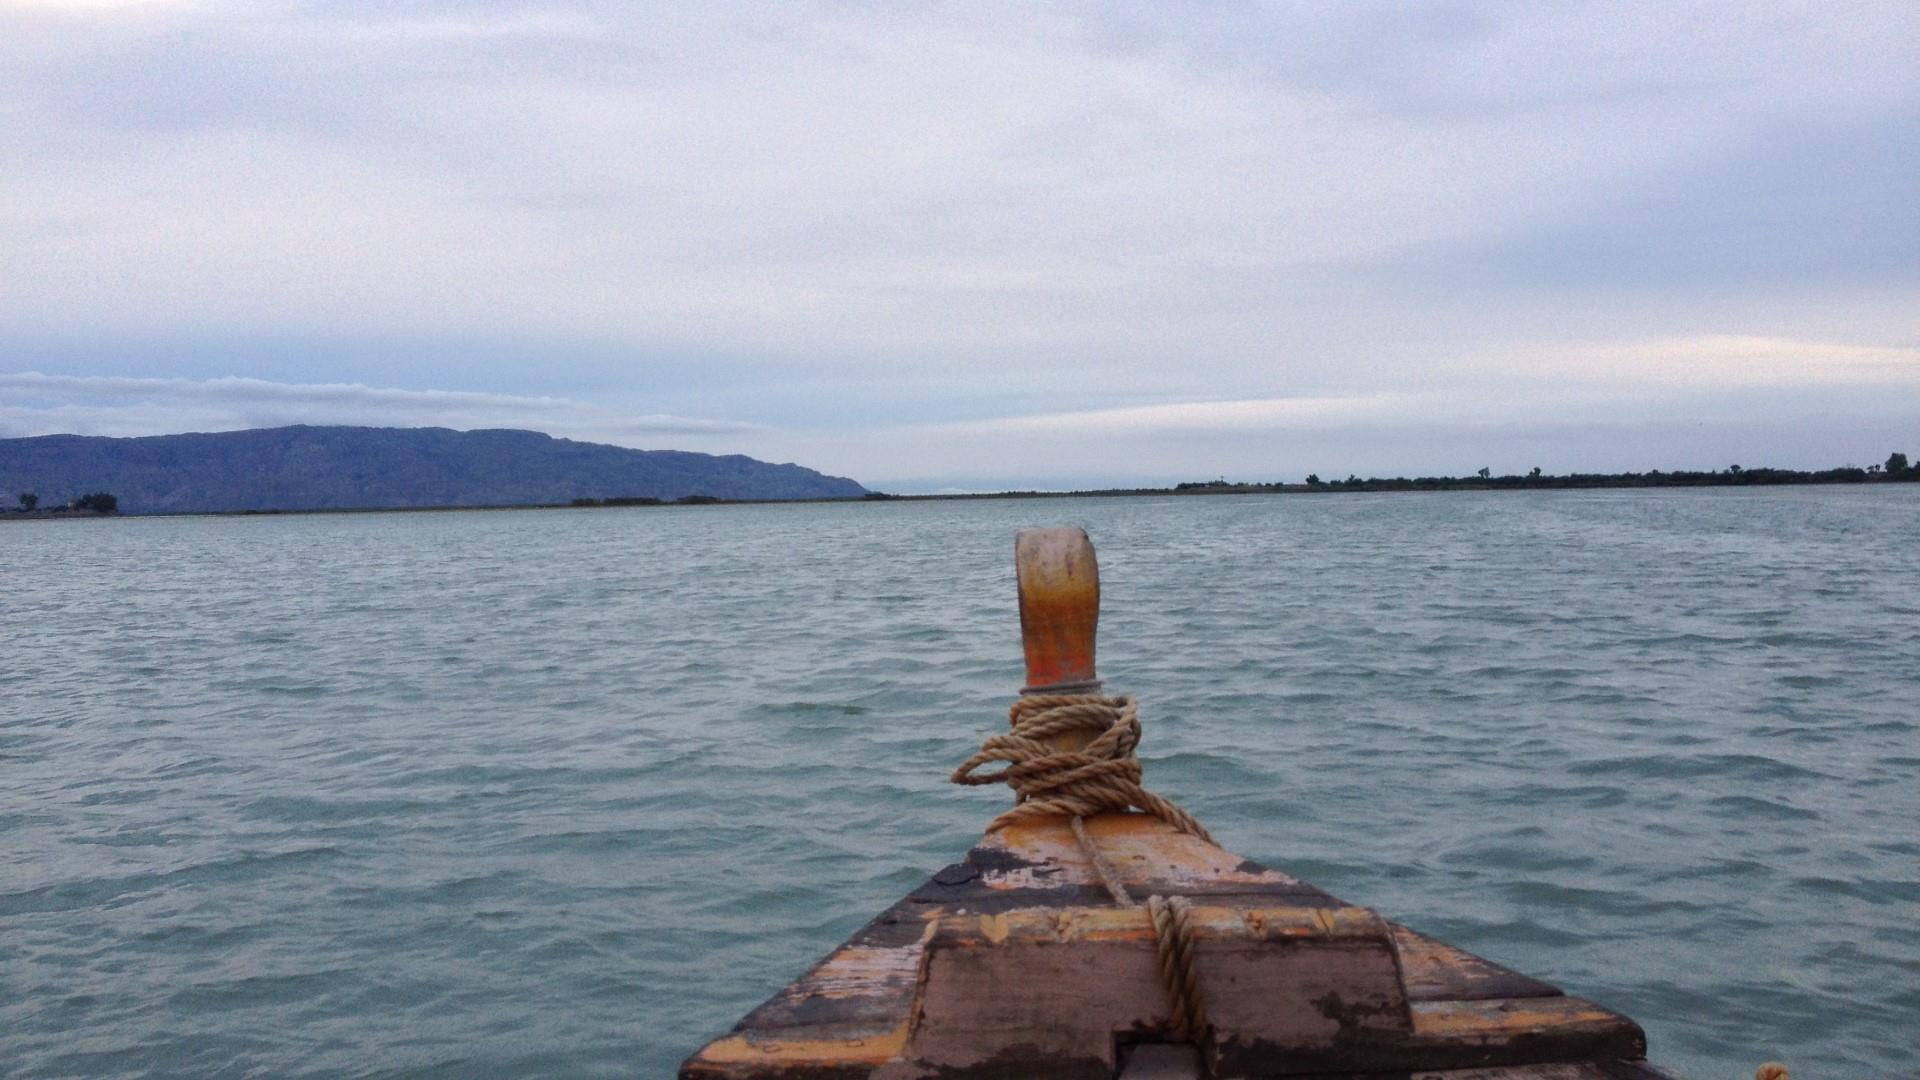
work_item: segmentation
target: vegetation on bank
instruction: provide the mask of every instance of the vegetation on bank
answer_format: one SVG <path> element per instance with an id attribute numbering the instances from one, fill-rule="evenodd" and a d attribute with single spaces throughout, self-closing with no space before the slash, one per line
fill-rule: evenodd
<path id="1" fill-rule="evenodd" d="M 1325 480 L 1311 473 L 1301 482 L 1239 482 L 1223 478 L 1179 483 L 1170 488 L 1116 488 L 1063 491 L 1011 490 L 999 492 L 937 495 L 901 495 L 869 490 L 856 497 L 742 500 L 692 493 L 670 500 L 648 496 L 575 497 L 567 504 L 546 503 L 473 506 L 340 508 L 314 511 L 244 510 L 240 514 L 261 514 L 473 509 L 482 510 L 712 505 L 804 501 L 915 501 L 959 499 L 1289 493 L 1626 488 L 1649 487 L 1710 487 L 1824 484 L 1920 483 L 1920 465 L 1913 464 L 1905 453 L 1894 452 L 1883 463 L 1808 471 L 1766 467 L 1746 468 L 1734 463 L 1724 470 L 1546 474 L 1538 466 L 1526 473 L 1496 476 L 1485 466 L 1471 476 L 1377 477 Z M 17 506 L 0 508 L 0 518 L 118 515 L 118 496 L 109 492 L 91 492 L 55 506 L 43 506 L 41 497 L 30 491 L 17 494 Z"/>
<path id="2" fill-rule="evenodd" d="M 1594 473 L 1546 474 L 1538 466 L 1526 473 L 1495 476 L 1487 466 L 1468 476 L 1382 477 L 1363 478 L 1350 473 L 1345 479 L 1323 480 L 1317 473 L 1308 475 L 1303 482 L 1210 480 L 1179 483 L 1171 488 L 1126 488 L 1092 489 L 1069 492 L 1013 491 L 953 496 L 900 496 L 871 491 L 865 499 L 1036 498 L 1055 496 L 1102 496 L 1289 493 L 1316 493 L 1350 491 L 1410 491 L 1745 486 L 1796 484 L 1858 484 L 1892 482 L 1920 482 L 1920 465 L 1913 465 L 1905 453 L 1895 452 L 1884 463 L 1861 467 L 1853 465 L 1810 471 L 1766 467 L 1746 468 L 1734 463 L 1724 470 L 1698 471 L 1682 470 L 1608 474 Z"/>
<path id="3" fill-rule="evenodd" d="M 621 496 L 617 497 L 599 498 L 581 497 L 572 499 L 568 505 L 575 508 L 594 507 L 655 506 L 666 504 L 667 500 L 656 497 L 638 496 Z M 718 497 L 704 494 L 689 494 L 672 501 L 681 505 L 709 505 L 732 500 L 724 500 Z M 765 500 L 737 500 L 741 501 L 767 501 Z"/>
<path id="4" fill-rule="evenodd" d="M 1884 463 L 1860 467 L 1851 465 L 1822 470 L 1807 471 L 1767 467 L 1745 468 L 1736 463 L 1723 470 L 1699 471 L 1680 470 L 1639 473 L 1549 475 L 1536 466 L 1526 474 L 1495 476 L 1485 467 L 1471 477 L 1361 478 L 1350 474 L 1345 480 L 1324 481 L 1316 474 L 1308 475 L 1303 486 L 1311 490 L 1367 490 L 1538 489 L 1645 487 L 1740 486 L 1791 484 L 1831 484 L 1893 482 L 1920 482 L 1920 468 L 1913 467 L 1904 453 L 1895 452 Z"/>
<path id="5" fill-rule="evenodd" d="M 67 516 L 80 515 L 107 516 L 119 513 L 117 496 L 108 492 L 94 492 L 83 495 L 58 505 L 42 507 L 40 497 L 35 491 L 20 492 L 17 497 L 17 508 L 12 507 L 6 508 L 6 512 L 15 516 Z"/>

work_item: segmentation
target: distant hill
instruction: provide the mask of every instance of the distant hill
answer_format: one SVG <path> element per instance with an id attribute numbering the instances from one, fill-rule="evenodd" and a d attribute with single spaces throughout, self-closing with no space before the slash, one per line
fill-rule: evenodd
<path id="1" fill-rule="evenodd" d="M 771 464 L 740 455 L 719 456 L 673 450 L 639 450 L 556 438 L 534 431 L 297 426 L 267 429 L 127 438 L 62 435 L 0 439 L 0 503 L 11 505 L 19 492 L 35 491 L 48 506 L 97 490 L 114 493 L 125 513 L 426 507 L 565 503 L 577 498 L 653 497 L 671 501 L 691 494 L 741 500 L 860 497 L 866 490 L 856 482 L 791 464 Z"/>

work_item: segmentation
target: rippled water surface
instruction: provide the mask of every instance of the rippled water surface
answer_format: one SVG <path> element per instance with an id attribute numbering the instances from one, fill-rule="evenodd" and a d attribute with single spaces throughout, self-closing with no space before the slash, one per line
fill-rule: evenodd
<path id="1" fill-rule="evenodd" d="M 998 725 L 1021 677 L 1010 553 L 1015 528 L 1065 521 L 1089 528 L 1103 561 L 1102 674 L 1145 702 L 1147 782 L 1195 811 L 1227 847 L 1636 1017 L 1648 1028 L 1654 1057 L 1695 1078 L 1740 1077 L 1775 1056 L 1806 1077 L 1914 1076 L 1920 1061 L 1920 488 L 1232 497 L 117 520 L 0 525 L 0 1075 L 670 1075 L 677 1062 L 975 839 L 1005 791 L 950 787 L 945 774 Z"/>

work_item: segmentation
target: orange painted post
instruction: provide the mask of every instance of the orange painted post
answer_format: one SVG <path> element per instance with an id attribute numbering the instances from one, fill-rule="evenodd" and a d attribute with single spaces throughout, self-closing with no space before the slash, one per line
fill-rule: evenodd
<path id="1" fill-rule="evenodd" d="M 1084 530 L 1076 527 L 1055 527 L 1022 531 L 1016 537 L 1016 566 L 1021 624 L 1027 671 L 1025 694 L 1097 692 L 1100 684 L 1095 672 L 1095 643 L 1099 610 L 1099 574 L 1093 547 Z"/>

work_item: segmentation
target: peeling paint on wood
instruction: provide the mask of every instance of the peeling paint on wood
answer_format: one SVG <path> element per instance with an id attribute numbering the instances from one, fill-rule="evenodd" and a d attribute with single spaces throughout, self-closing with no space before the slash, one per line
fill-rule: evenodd
<path id="1" fill-rule="evenodd" d="M 1152 942 L 1142 912 L 1114 907 L 1064 820 L 1043 820 L 1002 829 L 861 929 L 851 940 L 682 1065 L 685 1080 L 911 1080 L 922 1077 L 1114 1076 L 1118 1044 L 1165 1039 L 1164 1003 L 1151 972 Z M 1218 1076 L 1431 1076 L 1438 1080 L 1588 1080 L 1660 1077 L 1644 1063 L 1644 1034 L 1622 1016 L 1393 923 L 1280 872 L 1252 863 L 1141 814 L 1108 814 L 1089 820 L 1088 829 L 1135 895 L 1184 895 L 1195 901 L 1199 964 L 1218 1031 L 1209 1056 Z M 1060 988 L 1069 1007 L 1099 997 L 1112 1028 L 1085 1025 L 1063 1036 L 1037 1016 L 1039 995 L 1008 990 Z M 959 1014 L 989 986 L 1026 1014 Z M 1312 981 L 1348 978 L 1352 992 L 1312 994 Z M 941 955 L 976 963 L 936 964 Z"/>
<path id="2" fill-rule="evenodd" d="M 1561 991 L 1547 983 L 1516 973 L 1440 941 L 1424 936 L 1404 927 L 1397 927 L 1394 941 L 1401 961 L 1408 998 L 1412 1000 L 1467 1000 L 1548 996 L 1559 995 Z"/>

